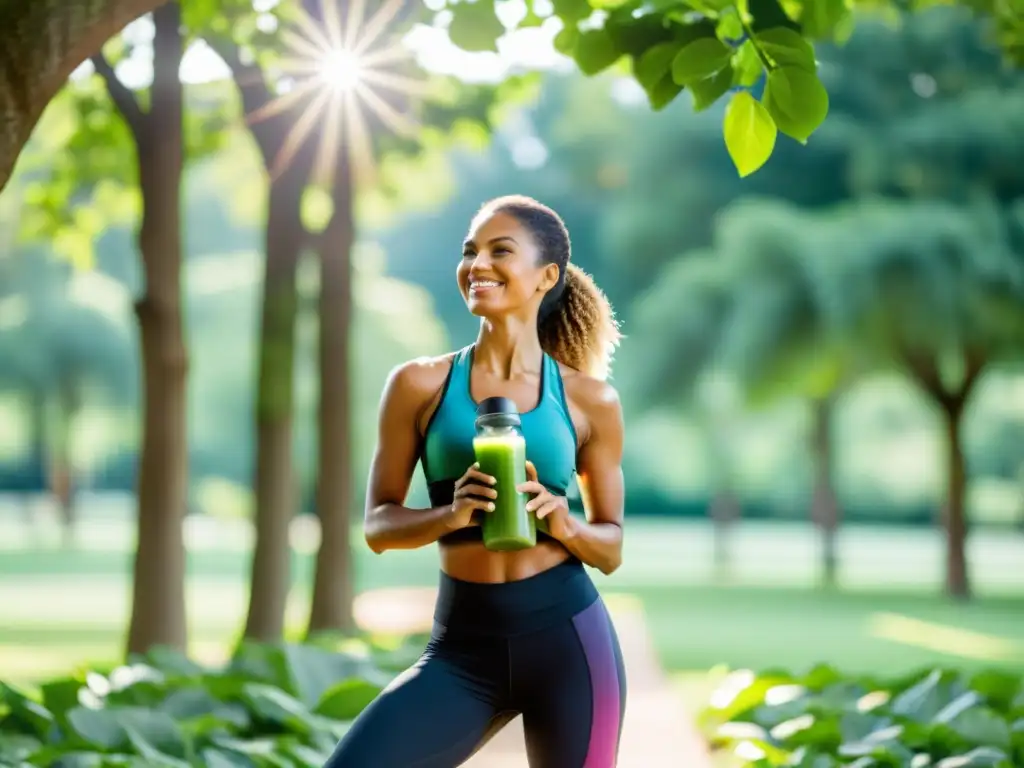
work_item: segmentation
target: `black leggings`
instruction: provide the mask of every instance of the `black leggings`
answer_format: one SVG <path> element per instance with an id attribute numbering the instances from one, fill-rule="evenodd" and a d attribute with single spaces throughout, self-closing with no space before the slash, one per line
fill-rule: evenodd
<path id="1" fill-rule="evenodd" d="M 481 584 L 456 580 L 442 573 L 432 638 L 419 661 L 403 673 L 358 717 L 324 768 L 456 768 L 517 714 L 522 714 L 530 768 L 615 768 L 626 698 L 625 676 L 620 649 L 608 612 L 579 560 L 571 560 L 523 581 L 498 584 Z"/>

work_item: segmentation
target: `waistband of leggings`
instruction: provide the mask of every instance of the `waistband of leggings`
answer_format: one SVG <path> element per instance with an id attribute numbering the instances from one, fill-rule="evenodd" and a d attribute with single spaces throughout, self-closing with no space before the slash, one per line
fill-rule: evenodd
<path id="1" fill-rule="evenodd" d="M 570 619 L 594 603 L 600 595 L 580 560 L 571 558 L 556 566 L 523 580 L 501 583 L 478 583 L 459 580 L 442 572 L 434 616 L 435 621 L 451 631 L 486 635 L 509 636 L 537 631 Z"/>

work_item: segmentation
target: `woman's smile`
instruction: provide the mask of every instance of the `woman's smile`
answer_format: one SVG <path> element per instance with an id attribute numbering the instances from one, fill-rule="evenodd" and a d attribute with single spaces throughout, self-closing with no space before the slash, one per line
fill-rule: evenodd
<path id="1" fill-rule="evenodd" d="M 471 278 L 469 284 L 469 290 L 471 295 L 476 297 L 493 292 L 504 286 L 504 283 L 494 280 L 490 280 Z"/>

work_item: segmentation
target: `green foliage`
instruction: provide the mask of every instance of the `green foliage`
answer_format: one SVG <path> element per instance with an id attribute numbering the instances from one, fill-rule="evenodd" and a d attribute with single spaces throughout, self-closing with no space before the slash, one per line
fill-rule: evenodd
<path id="1" fill-rule="evenodd" d="M 624 60 L 655 110 L 662 110 L 684 90 L 690 90 L 694 111 L 702 111 L 732 92 L 724 124 L 725 143 L 741 177 L 754 172 L 771 156 L 777 131 L 805 144 L 818 129 L 829 113 L 829 98 L 817 71 L 814 42 L 844 43 L 853 31 L 854 9 L 896 15 L 901 12 L 887 0 L 736 0 L 685 0 L 679 3 L 646 3 L 641 0 L 564 0 L 552 4 L 553 14 L 563 25 L 555 40 L 555 48 L 573 59 L 584 75 L 596 75 Z M 453 43 L 468 51 L 496 50 L 496 40 L 506 31 L 493 12 L 493 0 L 463 1 L 446 6 L 453 16 L 448 30 Z M 1024 0 L 999 3 L 988 0 L 968 0 L 964 2 L 993 23 L 995 35 L 1007 56 L 1017 64 L 1024 63 L 1024 27 L 1020 23 Z M 521 26 L 536 26 L 536 14 L 531 10 Z M 919 10 L 937 3 L 918 2 L 912 8 Z"/>
<path id="2" fill-rule="evenodd" d="M 106 673 L 84 671 L 43 684 L 37 697 L 0 683 L 0 764 L 24 766 L 138 767 L 147 766 L 204 766 L 208 768 L 317 768 L 324 763 L 353 718 L 423 649 L 423 638 L 416 637 L 395 646 L 356 641 L 338 643 L 324 639 L 313 645 L 271 645 L 243 644 L 227 664 L 217 668 L 204 667 L 175 652 L 158 648 Z"/>
<path id="3" fill-rule="evenodd" d="M 1019 357 L 1024 334 L 1024 261 L 1008 236 L 1007 216 L 991 205 L 961 206 L 931 202 L 849 204 L 826 212 L 808 212 L 784 203 L 754 200 L 735 204 L 718 218 L 714 251 L 683 256 L 645 296 L 635 321 L 638 333 L 650 337 L 664 329 L 673 343 L 645 349 L 644 395 L 666 402 L 686 396 L 703 372 L 720 368 L 736 375 L 752 395 L 802 394 L 821 398 L 849 377 L 892 366 L 928 365 L 956 379 L 958 363 L 968 354 L 990 363 Z M 671 375 L 673 365 L 687 369 L 685 374 Z M 956 381 L 942 382 L 956 390 Z"/>
<path id="4" fill-rule="evenodd" d="M 1020 676 L 1009 672 L 985 671 L 967 674 L 953 669 L 933 669 L 894 679 L 847 676 L 823 664 L 800 676 L 775 670 L 761 672 L 737 671 L 727 676 L 701 715 L 701 722 L 716 747 L 733 753 L 739 765 L 755 768 L 796 765 L 804 768 L 963 768 L 967 767 L 1010 768 L 1024 764 L 1024 685 Z"/>
<path id="5" fill-rule="evenodd" d="M 81 268 L 93 266 L 95 241 L 109 227 L 135 220 L 142 206 L 137 183 L 137 154 L 133 129 L 118 110 L 102 77 L 95 73 L 72 79 L 51 103 L 37 133 L 43 133 L 42 140 L 33 139 L 27 150 L 39 159 L 30 163 L 25 181 L 26 205 L 19 234 L 24 241 L 50 240 L 56 252 Z M 183 117 L 186 157 L 197 161 L 220 150 L 232 107 L 231 92 L 218 83 L 190 86 L 186 95 L 188 106 Z M 135 54 L 141 43 L 133 38 L 132 44 L 119 35 L 104 45 L 104 53 L 112 68 Z M 143 109 L 149 100 L 146 88 L 126 92 Z M 57 151 L 43 156 L 46 146 L 54 144 Z M 195 36 L 186 30 L 186 43 L 194 42 Z"/>

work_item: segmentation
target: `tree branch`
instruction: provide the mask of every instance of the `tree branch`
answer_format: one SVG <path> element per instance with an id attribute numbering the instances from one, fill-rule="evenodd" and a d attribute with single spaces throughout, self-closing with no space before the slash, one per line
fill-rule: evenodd
<path id="1" fill-rule="evenodd" d="M 949 395 L 943 384 L 936 360 L 928 353 L 915 350 L 909 345 L 904 344 L 899 347 L 900 355 L 912 375 L 927 392 L 941 402 L 945 402 Z"/>
<path id="2" fill-rule="evenodd" d="M 964 375 L 958 395 L 961 401 L 966 401 L 974 387 L 985 367 L 987 362 L 987 356 L 979 350 L 974 348 L 966 348 L 963 353 L 964 359 Z"/>
<path id="3" fill-rule="evenodd" d="M 134 95 L 117 77 L 112 66 L 102 53 L 97 53 L 90 58 L 97 73 L 102 77 L 109 95 L 117 108 L 135 136 L 138 137 L 143 128 L 143 124 L 146 118 L 146 114 L 142 109 Z"/>
<path id="4" fill-rule="evenodd" d="M 265 167 L 269 170 L 279 154 L 283 143 L 278 134 L 271 130 L 261 121 L 251 121 L 250 117 L 266 107 L 275 97 L 268 87 L 261 70 L 257 65 L 243 63 L 239 47 L 232 41 L 211 36 L 203 39 L 227 65 L 231 71 L 242 101 L 243 110 L 247 125 L 255 140 L 263 157 Z"/>

